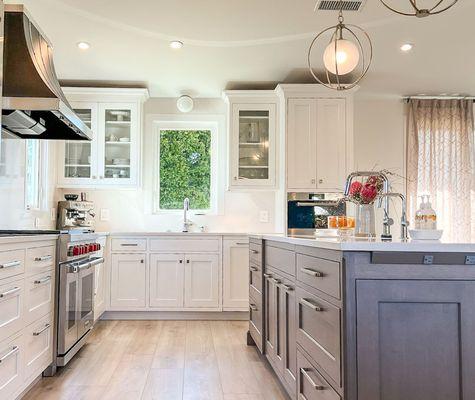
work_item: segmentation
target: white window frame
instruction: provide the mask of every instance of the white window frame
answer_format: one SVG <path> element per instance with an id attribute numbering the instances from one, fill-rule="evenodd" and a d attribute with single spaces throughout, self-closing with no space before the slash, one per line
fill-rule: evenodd
<path id="1" fill-rule="evenodd" d="M 210 187 L 210 209 L 197 209 L 189 210 L 191 214 L 218 214 L 219 193 L 219 180 L 218 155 L 219 147 L 218 142 L 219 122 L 210 120 L 191 120 L 155 121 L 154 139 L 153 170 L 153 194 L 152 205 L 154 214 L 177 214 L 183 212 L 182 208 L 174 210 L 160 208 L 160 132 L 164 130 L 209 130 L 211 133 L 211 144 Z"/>
<path id="2" fill-rule="evenodd" d="M 47 209 L 48 185 L 48 164 L 49 148 L 47 143 L 43 141 L 38 141 L 38 139 L 27 139 L 30 140 L 36 140 L 38 145 L 37 160 L 34 160 L 37 171 L 35 171 L 36 175 L 38 189 L 36 195 L 35 204 L 28 204 L 28 180 L 26 174 L 30 160 L 28 159 L 27 144 L 25 140 L 25 170 L 24 193 L 24 208 L 28 211 L 41 211 Z"/>

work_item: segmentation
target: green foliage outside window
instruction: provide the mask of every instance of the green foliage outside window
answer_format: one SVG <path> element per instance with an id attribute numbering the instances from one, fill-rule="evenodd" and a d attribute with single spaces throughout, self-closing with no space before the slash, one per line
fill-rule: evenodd
<path id="1" fill-rule="evenodd" d="M 190 198 L 190 209 L 210 209 L 211 163 L 211 131 L 207 130 L 161 130 L 160 135 L 160 197 L 159 201 L 160 209 L 183 209 L 183 199 Z"/>

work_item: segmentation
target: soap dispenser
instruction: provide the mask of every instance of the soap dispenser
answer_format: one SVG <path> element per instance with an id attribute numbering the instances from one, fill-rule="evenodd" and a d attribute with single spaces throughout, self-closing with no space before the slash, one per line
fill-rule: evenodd
<path id="1" fill-rule="evenodd" d="M 421 200 L 419 207 L 420 208 L 416 211 L 415 218 L 415 228 L 416 230 L 420 230 L 424 229 L 424 215 L 425 209 L 424 211 L 425 205 L 424 200 L 425 196 L 419 196 Z"/>
<path id="2" fill-rule="evenodd" d="M 419 197 L 421 197 L 421 201 L 419 209 L 416 211 L 415 222 L 415 226 L 417 230 L 437 230 L 437 219 L 436 212 L 434 211 L 430 202 L 430 195 L 424 195 Z"/>

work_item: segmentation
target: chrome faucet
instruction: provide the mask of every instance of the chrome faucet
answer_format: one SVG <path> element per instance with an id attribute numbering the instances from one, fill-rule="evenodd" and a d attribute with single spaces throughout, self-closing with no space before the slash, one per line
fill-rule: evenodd
<path id="1" fill-rule="evenodd" d="M 400 238 L 403 242 L 408 240 L 408 229 L 409 223 L 407 219 L 407 203 L 406 198 L 403 194 L 399 193 L 384 193 L 379 196 L 378 203 L 378 207 L 381 207 L 384 200 L 388 200 L 392 197 L 397 197 L 401 199 L 401 218 L 400 222 L 401 226 L 401 231 Z M 394 222 L 390 217 L 388 223 L 392 225 Z"/>
<path id="2" fill-rule="evenodd" d="M 344 195 L 346 199 L 349 197 L 351 185 L 354 179 L 360 177 L 368 177 L 375 176 L 380 178 L 383 182 L 383 195 L 388 194 L 389 192 L 389 180 L 387 176 L 384 172 L 380 171 L 357 171 L 348 175 L 346 182 Z M 389 240 L 392 238 L 391 231 L 391 226 L 393 222 L 389 216 L 389 198 L 386 196 L 381 196 L 384 198 L 380 201 L 384 201 L 383 233 L 382 232 L 381 238 L 384 240 Z"/>
<path id="3" fill-rule="evenodd" d="M 183 204 L 184 215 L 183 218 L 183 225 L 182 232 L 187 233 L 185 232 L 189 232 L 189 228 L 192 224 L 192 222 L 188 220 L 187 214 L 189 210 L 189 207 L 190 203 L 189 198 L 185 198 Z"/>

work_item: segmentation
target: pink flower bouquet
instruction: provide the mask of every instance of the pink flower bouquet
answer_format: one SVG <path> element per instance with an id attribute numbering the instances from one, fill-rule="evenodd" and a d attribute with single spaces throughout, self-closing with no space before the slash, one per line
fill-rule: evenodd
<path id="1" fill-rule="evenodd" d="M 350 187 L 349 195 L 349 199 L 355 203 L 360 204 L 373 204 L 376 199 L 380 193 L 383 187 L 383 183 L 380 177 L 376 176 L 371 176 L 364 183 L 357 181 L 353 182 Z"/>

